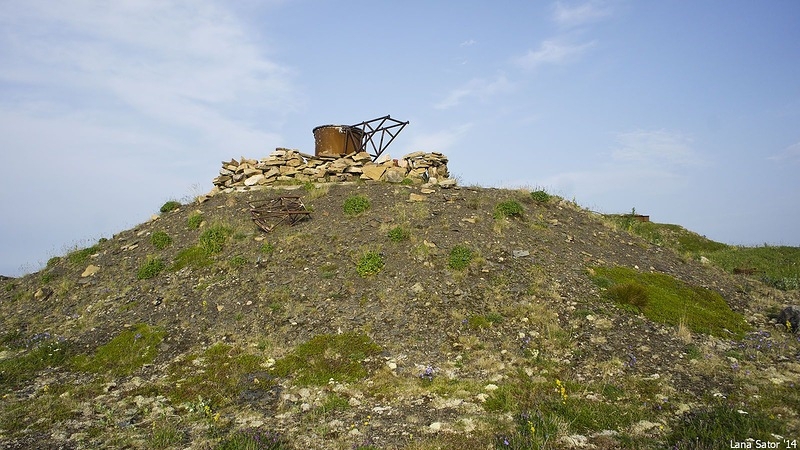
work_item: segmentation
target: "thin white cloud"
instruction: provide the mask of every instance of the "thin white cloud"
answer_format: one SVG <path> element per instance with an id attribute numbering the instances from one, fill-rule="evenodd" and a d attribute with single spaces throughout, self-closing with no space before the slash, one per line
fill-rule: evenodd
<path id="1" fill-rule="evenodd" d="M 782 151 L 774 155 L 768 157 L 767 159 L 772 161 L 779 162 L 789 162 L 800 163 L 800 141 L 786 148 Z"/>
<path id="2" fill-rule="evenodd" d="M 642 166 L 682 166 L 702 164 L 702 160 L 692 147 L 692 139 L 680 133 L 661 130 L 639 130 L 630 132 L 620 133 L 615 137 L 619 146 L 612 151 L 613 159 L 620 162 L 627 162 Z"/>
<path id="3" fill-rule="evenodd" d="M 419 134 L 412 136 L 409 143 L 403 148 L 402 153 L 405 154 L 415 151 L 438 152 L 444 153 L 453 148 L 466 134 L 473 126 L 473 123 L 467 123 L 437 131 L 428 133 Z"/>
<path id="4" fill-rule="evenodd" d="M 478 42 L 473 39 L 468 39 L 470 40 L 463 41 L 460 45 L 460 47 L 466 47 L 471 46 L 477 43 Z"/>
<path id="5" fill-rule="evenodd" d="M 567 5 L 563 2 L 559 1 L 554 4 L 553 9 L 553 19 L 559 26 L 566 27 L 574 27 L 601 20 L 610 16 L 611 12 L 607 5 L 598 1 L 591 1 L 575 5 Z"/>
<path id="6" fill-rule="evenodd" d="M 592 41 L 579 44 L 574 44 L 565 42 L 558 39 L 550 39 L 542 42 L 538 49 L 529 51 L 523 56 L 517 58 L 513 61 L 519 66 L 528 70 L 534 70 L 543 65 L 571 63 L 578 59 L 584 52 L 596 45 L 596 41 Z"/>
<path id="7" fill-rule="evenodd" d="M 507 79 L 505 75 L 501 74 L 490 80 L 479 78 L 475 78 L 457 88 L 452 90 L 446 95 L 444 99 L 434 105 L 434 108 L 443 110 L 451 108 L 458 105 L 468 98 L 477 98 L 483 100 L 498 94 L 510 92 L 513 88 L 513 84 Z"/>

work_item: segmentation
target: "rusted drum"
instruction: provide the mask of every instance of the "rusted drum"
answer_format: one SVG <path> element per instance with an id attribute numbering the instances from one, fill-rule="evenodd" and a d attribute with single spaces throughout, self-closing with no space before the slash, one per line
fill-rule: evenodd
<path id="1" fill-rule="evenodd" d="M 313 129 L 315 141 L 315 156 L 337 156 L 351 153 L 361 151 L 363 142 L 364 132 L 359 128 L 343 125 L 323 125 Z"/>

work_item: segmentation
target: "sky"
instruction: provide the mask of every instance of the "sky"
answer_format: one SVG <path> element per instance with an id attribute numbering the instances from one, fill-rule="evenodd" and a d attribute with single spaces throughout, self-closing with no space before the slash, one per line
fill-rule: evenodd
<path id="1" fill-rule="evenodd" d="M 659 2 L 624 0 L 554 1 L 415 1 L 395 2 L 284 0 L 132 0 L 100 1 L 0 0 L 0 275 L 16 276 L 38 270 L 50 259 L 147 221 L 168 199 L 187 201 L 210 190 L 222 160 L 265 157 L 278 146 L 314 153 L 313 127 L 326 124 L 352 124 L 386 115 L 410 123 L 386 151 L 396 158 L 413 151 L 442 152 L 450 158 L 449 168 L 461 184 L 515 188 L 542 188 L 600 213 L 645 213 L 658 223 L 676 223 L 719 242 L 740 245 L 800 245 L 800 9 L 796 0 Z"/>

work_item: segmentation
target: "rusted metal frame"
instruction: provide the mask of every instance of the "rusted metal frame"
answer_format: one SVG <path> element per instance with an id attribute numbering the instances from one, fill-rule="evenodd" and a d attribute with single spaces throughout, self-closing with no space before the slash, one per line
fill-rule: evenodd
<path id="1" fill-rule="evenodd" d="M 310 217 L 310 211 L 307 211 L 299 196 L 285 196 L 262 201 L 248 203 L 252 219 L 257 226 L 266 232 L 271 232 L 276 226 L 287 221 L 292 225 L 301 220 Z"/>
<path id="2" fill-rule="evenodd" d="M 369 143 L 374 153 L 369 153 L 373 160 L 376 160 L 400 132 L 409 122 L 401 122 L 387 115 L 382 117 L 362 122 L 351 127 L 360 127 L 363 133 L 363 137 L 362 150 Z M 381 136 L 377 146 L 372 136 L 379 131 L 381 132 Z M 391 138 L 384 143 L 386 133 Z M 394 134 L 389 130 L 400 127 Z M 385 126 L 387 121 L 391 121 L 395 124 Z M 376 122 L 380 123 L 376 126 L 371 125 Z"/>

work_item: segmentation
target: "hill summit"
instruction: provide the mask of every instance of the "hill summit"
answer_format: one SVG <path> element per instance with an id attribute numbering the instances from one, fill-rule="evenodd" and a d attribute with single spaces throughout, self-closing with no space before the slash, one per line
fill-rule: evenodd
<path id="1" fill-rule="evenodd" d="M 257 185 L 214 195 L 194 204 L 167 203 L 160 216 L 94 245 L 50 260 L 42 272 L 0 282 L 0 390 L 0 440 L 5 448 L 389 449 L 484 448 L 724 448 L 750 438 L 773 442 L 800 437 L 798 381 L 800 376 L 800 343 L 794 333 L 768 317 L 797 299 L 797 290 L 779 290 L 746 273 L 734 275 L 694 253 L 683 253 L 628 232 L 617 220 L 599 215 L 546 192 L 421 184 L 420 179 L 391 183 L 360 179 L 353 182 Z M 279 222 L 267 233 L 251 220 L 254 204 L 290 196 L 308 212 L 293 224 Z"/>

